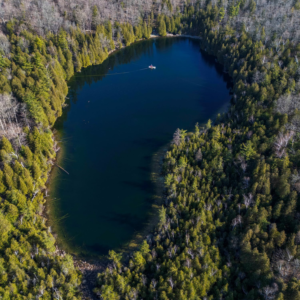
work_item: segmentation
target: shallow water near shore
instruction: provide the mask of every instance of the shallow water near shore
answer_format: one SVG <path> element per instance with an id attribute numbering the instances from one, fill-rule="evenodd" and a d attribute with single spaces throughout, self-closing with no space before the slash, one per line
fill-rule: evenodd
<path id="1" fill-rule="evenodd" d="M 200 41 L 186 38 L 161 38 L 139 42 L 114 53 L 102 65 L 89 67 L 74 76 L 68 84 L 70 88 L 68 105 L 55 125 L 56 137 L 61 148 L 57 162 L 69 175 L 57 168 L 53 170 L 50 181 L 49 212 L 49 221 L 57 236 L 58 243 L 71 253 L 85 256 L 106 255 L 108 250 L 126 248 L 135 237 L 148 226 L 157 203 L 158 155 L 171 140 L 174 132 L 178 128 L 191 131 L 197 122 L 204 123 L 226 108 L 229 103 L 230 78 L 222 72 L 222 67 L 216 63 L 214 58 L 200 52 Z M 157 67 L 154 71 L 147 67 L 152 64 Z"/>

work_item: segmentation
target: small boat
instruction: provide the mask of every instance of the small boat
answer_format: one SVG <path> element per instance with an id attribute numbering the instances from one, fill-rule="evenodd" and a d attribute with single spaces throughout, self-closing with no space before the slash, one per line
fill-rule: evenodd
<path id="1" fill-rule="evenodd" d="M 149 67 L 151 69 L 156 69 L 156 67 L 151 64 Z"/>

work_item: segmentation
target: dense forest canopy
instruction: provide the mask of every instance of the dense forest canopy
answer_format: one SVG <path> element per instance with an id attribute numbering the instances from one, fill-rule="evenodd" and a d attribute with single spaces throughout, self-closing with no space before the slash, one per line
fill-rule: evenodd
<path id="1" fill-rule="evenodd" d="M 165 200 L 159 212 L 160 223 L 133 254 L 129 262 L 123 261 L 120 254 L 110 251 L 109 256 L 111 262 L 104 273 L 99 274 L 95 294 L 105 300 L 122 299 L 300 299 L 300 193 L 299 111 L 300 71 L 298 58 L 300 53 L 299 37 L 300 1 L 169 1 L 128 0 L 124 1 L 22 1 L 0 1 L 1 30 L 0 35 L 0 159 L 0 295 L 2 299 L 80 299 L 82 275 L 74 266 L 71 256 L 56 248 L 54 238 L 46 221 L 45 204 L 47 197 L 46 182 L 58 148 L 51 129 L 57 117 L 61 116 L 68 89 L 66 82 L 73 74 L 90 65 L 102 63 L 111 51 L 150 36 L 153 29 L 164 37 L 167 33 L 200 35 L 202 49 L 215 56 L 232 78 L 234 84 L 232 102 L 228 111 L 202 128 L 197 123 L 193 134 L 178 128 L 164 160 L 163 169 L 165 177 Z"/>

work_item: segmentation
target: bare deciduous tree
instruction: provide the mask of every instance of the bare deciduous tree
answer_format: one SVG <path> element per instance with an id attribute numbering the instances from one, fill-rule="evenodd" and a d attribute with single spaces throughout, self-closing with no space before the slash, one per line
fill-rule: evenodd
<path id="1" fill-rule="evenodd" d="M 275 299 L 277 291 L 278 291 L 278 287 L 276 283 L 272 283 L 274 284 L 271 286 L 267 286 L 260 290 L 261 295 L 263 296 L 265 300 L 270 300 Z"/>
<path id="2" fill-rule="evenodd" d="M 21 105 L 9 94 L 1 94 L 0 97 L 0 136 L 4 136 L 13 141 L 16 139 L 18 146 L 21 146 L 22 142 L 24 138 L 24 134 L 22 130 L 22 125 L 18 119 L 17 114 Z"/>
<path id="3" fill-rule="evenodd" d="M 232 220 L 232 225 L 233 227 L 237 226 L 237 225 L 242 223 L 242 218 L 239 214 L 237 217 Z"/>
<path id="4" fill-rule="evenodd" d="M 175 132 L 173 136 L 173 143 L 177 146 L 179 146 L 181 141 L 181 132 L 179 128 L 175 131 Z"/>
<path id="5" fill-rule="evenodd" d="M 202 160 L 202 153 L 200 147 L 199 150 L 196 152 L 195 157 L 196 162 L 198 162 Z"/>
<path id="6" fill-rule="evenodd" d="M 280 158 L 284 156 L 286 154 L 285 149 L 287 146 L 290 140 L 293 136 L 294 135 L 294 131 L 290 131 L 284 134 L 281 132 L 280 132 L 275 141 L 274 144 L 275 155 Z"/>
<path id="7" fill-rule="evenodd" d="M 248 208 L 253 202 L 253 197 L 252 193 L 250 193 L 247 195 L 244 194 L 243 196 L 244 200 L 244 203 L 247 209 L 248 209 Z"/>
<path id="8" fill-rule="evenodd" d="M 169 282 L 172 289 L 174 288 L 174 283 L 172 277 L 170 277 L 169 279 L 168 277 L 168 282 Z"/>

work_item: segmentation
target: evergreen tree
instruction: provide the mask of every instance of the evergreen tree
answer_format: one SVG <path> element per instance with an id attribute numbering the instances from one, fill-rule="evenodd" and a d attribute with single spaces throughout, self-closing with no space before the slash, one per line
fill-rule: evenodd
<path id="1" fill-rule="evenodd" d="M 160 18 L 159 25 L 158 24 L 158 29 L 159 35 L 164 36 L 166 36 L 166 24 L 163 18 Z"/>

